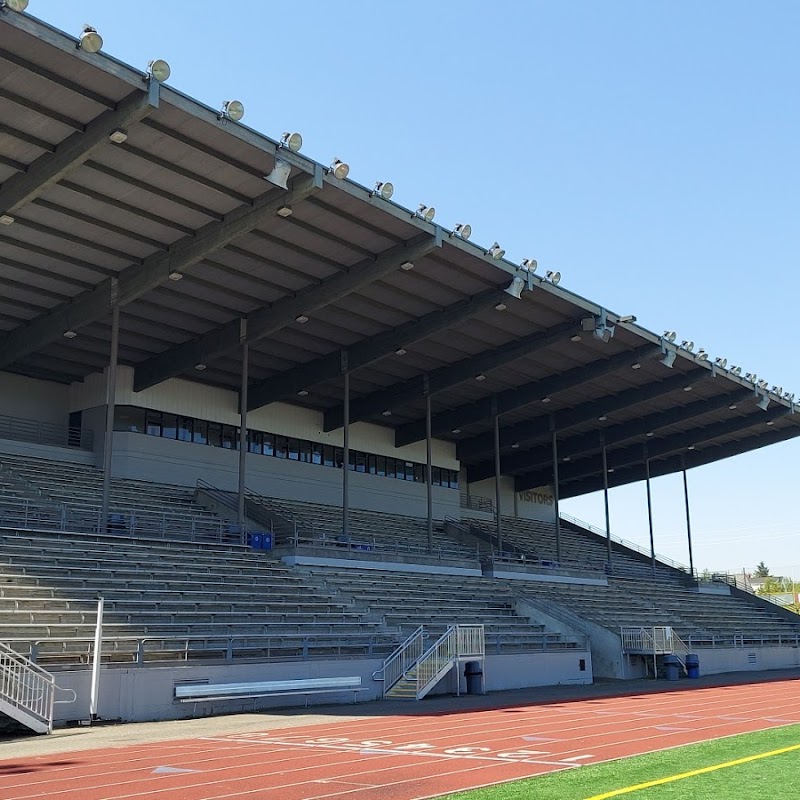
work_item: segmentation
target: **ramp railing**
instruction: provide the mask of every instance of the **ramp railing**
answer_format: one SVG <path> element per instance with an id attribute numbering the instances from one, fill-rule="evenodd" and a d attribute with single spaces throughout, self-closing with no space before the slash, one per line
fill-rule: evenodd
<path id="1" fill-rule="evenodd" d="M 417 662 L 424 651 L 424 643 L 425 635 L 424 626 L 420 626 L 386 658 L 381 669 L 376 671 L 372 676 L 374 680 L 383 680 L 383 696 L 404 676 L 405 672 Z"/>

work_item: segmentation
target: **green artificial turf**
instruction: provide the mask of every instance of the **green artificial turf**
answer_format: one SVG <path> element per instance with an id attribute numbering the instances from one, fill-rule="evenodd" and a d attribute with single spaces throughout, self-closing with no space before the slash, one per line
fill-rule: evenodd
<path id="1" fill-rule="evenodd" d="M 557 773 L 476 790 L 447 795 L 446 800 L 585 800 L 596 795 L 703 768 L 800 744 L 800 724 L 719 739 L 591 766 L 585 766 Z M 653 787 L 618 795 L 624 800 L 753 800 L 763 798 L 800 798 L 800 749 Z"/>

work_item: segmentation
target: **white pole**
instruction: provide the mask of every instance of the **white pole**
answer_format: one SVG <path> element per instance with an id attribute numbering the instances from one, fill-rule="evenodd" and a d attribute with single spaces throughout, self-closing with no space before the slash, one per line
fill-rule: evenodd
<path id="1" fill-rule="evenodd" d="M 90 723 L 98 719 L 97 711 L 98 707 L 99 685 L 99 673 L 100 669 L 103 625 L 103 620 L 104 598 L 98 595 L 97 617 L 94 643 L 93 656 L 90 702 Z"/>

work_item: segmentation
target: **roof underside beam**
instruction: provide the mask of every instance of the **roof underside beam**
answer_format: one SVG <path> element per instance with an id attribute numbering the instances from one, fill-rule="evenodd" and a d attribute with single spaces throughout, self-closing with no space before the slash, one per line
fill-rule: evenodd
<path id="1" fill-rule="evenodd" d="M 650 401 L 691 385 L 711 375 L 710 371 L 702 368 L 688 373 L 680 373 L 669 377 L 662 381 L 626 390 L 618 394 L 609 396 L 572 408 L 559 411 L 552 415 L 556 430 L 561 432 L 577 425 L 596 420 L 601 416 L 615 413 L 637 404 Z M 500 447 L 504 448 L 538 439 L 549 434 L 551 416 L 542 416 L 535 419 L 500 429 Z M 457 457 L 462 460 L 469 460 L 493 451 L 493 433 L 479 435 L 461 441 L 457 448 Z"/>
<path id="2" fill-rule="evenodd" d="M 47 189 L 65 177 L 94 155 L 98 150 L 109 145 L 109 137 L 115 130 L 129 127 L 141 120 L 158 107 L 160 84 L 152 79 L 144 91 L 136 90 L 123 99 L 115 109 L 107 110 L 87 125 L 83 131 L 76 131 L 59 144 L 52 153 L 44 153 L 22 172 L 10 177 L 0 188 L 0 213 L 11 216 L 38 197 Z"/>
<path id="3" fill-rule="evenodd" d="M 245 341 L 253 343 L 295 322 L 296 318 L 326 306 L 398 269 L 403 263 L 419 259 L 441 245 L 441 230 L 437 227 L 435 236 L 424 234 L 404 244 L 392 247 L 377 256 L 362 261 L 347 270 L 297 293 L 247 315 L 247 330 Z M 203 335 L 160 354 L 139 365 L 135 370 L 134 389 L 140 391 L 189 370 L 199 363 L 205 363 L 234 349 L 242 343 L 240 321 L 236 319 Z"/>
<path id="4" fill-rule="evenodd" d="M 536 333 L 466 359 L 449 366 L 442 367 L 428 374 L 429 391 L 431 395 L 451 388 L 474 378 L 476 374 L 491 370 L 532 354 L 553 344 L 574 333 L 581 323 L 574 321 L 568 321 L 543 332 Z M 369 419 L 401 403 L 422 396 L 425 377 L 419 376 L 350 402 L 351 422 Z M 341 427 L 343 420 L 343 408 L 339 406 L 325 412 L 324 430 L 328 431 Z M 421 438 L 425 435 L 423 427 Z"/>
<path id="5" fill-rule="evenodd" d="M 645 450 L 645 443 L 639 443 L 608 453 L 607 458 L 608 468 L 614 470 L 642 462 L 646 458 L 652 460 L 708 442 L 715 439 L 769 423 L 788 415 L 791 411 L 788 407 L 780 406 L 772 410 L 764 412 L 758 411 L 752 414 L 695 428 L 683 433 L 648 442 Z M 602 472 L 602 458 L 600 454 L 559 467 L 559 485 L 592 476 Z M 522 491 L 540 486 L 552 477 L 552 467 L 522 476 L 515 481 L 516 490 Z"/>
<path id="6" fill-rule="evenodd" d="M 160 252 L 146 258 L 143 262 L 124 269 L 116 278 L 108 278 L 93 288 L 0 338 L 0 369 L 57 340 L 68 330 L 75 330 L 105 317 L 110 311 L 113 302 L 125 306 L 168 280 L 169 273 L 183 271 L 202 260 L 208 255 L 275 215 L 278 209 L 288 203 L 297 203 L 322 187 L 322 169 L 317 167 L 314 175 L 305 175 L 295 178 L 288 193 L 274 188 L 254 200 L 252 205 L 238 207 L 225 216 L 223 220 L 209 223 L 194 236 L 188 236 L 178 242 L 167 252 Z"/>
<path id="7" fill-rule="evenodd" d="M 718 446 L 713 446 L 703 450 L 677 454 L 664 459 L 651 461 L 650 468 L 651 478 L 670 474 L 680 471 L 684 468 L 689 469 L 717 462 L 724 459 L 800 437 L 800 424 L 791 427 L 750 436 L 744 439 Z M 603 489 L 603 475 L 594 475 L 581 480 L 572 481 L 560 487 L 559 496 L 563 499 L 585 495 Z M 645 480 L 646 475 L 644 463 L 641 462 L 618 470 L 608 475 L 609 488 L 613 488 Z"/>
<path id="8" fill-rule="evenodd" d="M 508 297 L 504 289 L 492 289 L 399 326 L 345 349 L 333 352 L 256 383 L 249 388 L 248 410 L 253 410 L 286 397 L 290 397 L 317 384 L 338 377 L 342 372 L 343 355 L 346 351 L 347 369 L 351 371 L 365 366 L 441 331 L 455 326 Z"/>
<path id="9" fill-rule="evenodd" d="M 491 418 L 495 413 L 500 414 L 513 411 L 634 364 L 661 351 L 651 344 L 634 350 L 623 352 L 602 360 L 578 367 L 544 380 L 531 382 L 482 399 L 474 403 L 462 406 L 434 415 L 432 419 L 432 434 L 437 435 Z M 425 437 L 425 420 L 419 420 L 399 427 L 395 433 L 395 442 L 398 447 L 417 441 Z"/>
<path id="10" fill-rule="evenodd" d="M 752 390 L 743 388 L 731 393 L 701 400 L 682 407 L 654 413 L 627 422 L 560 441 L 558 445 L 559 458 L 574 458 L 600 450 L 604 444 L 608 447 L 636 437 L 641 437 L 665 427 L 682 423 L 753 396 Z M 516 452 L 501 459 L 501 474 L 511 474 L 523 470 L 529 471 L 552 463 L 552 446 L 547 443 L 520 453 Z M 470 484 L 494 476 L 494 460 L 487 460 L 467 469 Z"/>

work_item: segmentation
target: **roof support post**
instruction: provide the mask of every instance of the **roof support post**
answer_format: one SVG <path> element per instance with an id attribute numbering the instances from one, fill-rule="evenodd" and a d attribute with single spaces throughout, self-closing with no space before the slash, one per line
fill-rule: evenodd
<path id="1" fill-rule="evenodd" d="M 159 106 L 160 83 L 150 80 L 145 91 L 135 90 L 121 101 L 115 109 L 107 110 L 87 125 L 83 131 L 76 131 L 58 145 L 53 153 L 45 153 L 28 166 L 27 170 L 10 177 L 0 188 L 0 213 L 12 216 L 94 155 L 97 150 L 109 145 L 109 138 L 115 130 L 126 128 L 141 120 Z"/>
<path id="2" fill-rule="evenodd" d="M 685 455 L 681 455 L 683 481 L 686 519 L 690 575 L 694 577 L 695 573 L 694 569 L 693 556 L 691 525 L 690 509 L 687 474 Z"/>
<path id="3" fill-rule="evenodd" d="M 249 347 L 247 339 L 247 319 L 240 319 L 241 363 L 240 412 L 238 475 L 237 518 L 242 545 L 247 543 L 246 530 L 246 459 L 248 447 L 247 424 L 249 369 Z"/>
<path id="4" fill-rule="evenodd" d="M 493 399 L 494 412 L 493 416 L 495 451 L 495 494 L 496 516 L 496 531 L 498 554 L 502 554 L 503 545 L 502 536 L 501 505 L 500 464 L 500 451 L 499 442 L 500 438 L 499 417 L 497 410 L 496 396 Z"/>
<path id="5" fill-rule="evenodd" d="M 653 578 L 655 577 L 656 569 L 656 562 L 654 542 L 654 534 L 652 510 L 651 485 L 650 460 L 648 454 L 648 449 L 646 443 L 643 446 L 643 452 L 645 467 L 646 489 L 648 517 L 649 533 L 651 552 L 651 566 Z"/>
<path id="6" fill-rule="evenodd" d="M 105 426 L 102 488 L 100 517 L 99 522 L 99 533 L 108 531 L 109 517 L 110 484 L 112 471 L 113 443 L 118 355 L 120 312 L 118 303 L 113 303 L 109 365 L 107 375 L 107 402 Z M 116 280 L 111 284 L 116 289 Z"/>
<path id="7" fill-rule="evenodd" d="M 603 486 L 604 494 L 604 503 L 606 534 L 607 564 L 609 574 L 612 570 L 612 556 L 611 533 L 609 502 L 608 471 L 607 456 L 607 446 L 605 440 L 605 436 L 603 433 L 602 454 Z"/>
<path id="8" fill-rule="evenodd" d="M 561 562 L 561 535 L 559 500 L 559 484 L 558 451 L 557 434 L 554 416 L 550 416 L 550 424 L 552 455 L 553 473 L 553 484 L 555 519 L 556 551 L 556 561 Z"/>
<path id="9" fill-rule="evenodd" d="M 350 426 L 350 378 L 347 351 L 343 351 L 341 357 L 341 368 L 344 378 L 343 406 L 344 410 L 343 430 L 342 499 L 342 534 L 346 543 L 349 541 L 349 482 L 350 460 L 349 442 Z"/>
<path id="10" fill-rule="evenodd" d="M 423 389 L 425 397 L 426 409 L 426 490 L 428 554 L 432 556 L 433 550 L 433 519 L 432 496 L 432 446 L 431 423 L 431 398 L 429 380 L 426 374 L 423 380 Z"/>

